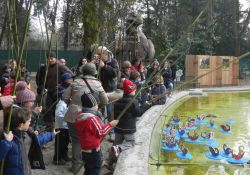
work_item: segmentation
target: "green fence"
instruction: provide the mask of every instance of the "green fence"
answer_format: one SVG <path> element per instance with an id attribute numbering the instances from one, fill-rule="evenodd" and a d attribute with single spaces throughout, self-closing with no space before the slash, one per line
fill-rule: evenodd
<path id="1" fill-rule="evenodd" d="M 40 64 L 44 63 L 45 59 L 46 51 L 44 50 L 25 50 L 23 54 L 23 60 L 25 61 L 27 69 L 32 72 L 36 72 L 39 67 Z M 81 51 L 60 51 L 62 50 L 53 52 L 57 53 L 57 58 L 65 58 L 65 59 L 67 63 L 66 63 L 69 68 L 77 66 L 80 59 L 83 55 L 83 52 Z M 0 50 L 0 63 L 1 65 L 7 62 L 8 60 L 13 58 L 16 59 L 16 53 L 6 50 Z"/>

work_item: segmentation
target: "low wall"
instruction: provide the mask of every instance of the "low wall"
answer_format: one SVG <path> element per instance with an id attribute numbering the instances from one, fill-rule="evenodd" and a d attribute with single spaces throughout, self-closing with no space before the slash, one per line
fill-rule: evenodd
<path id="1" fill-rule="evenodd" d="M 194 89 L 189 91 L 184 91 L 176 93 L 171 97 L 173 98 L 168 98 L 165 105 L 160 105 L 154 106 L 144 113 L 143 115 L 137 123 L 137 132 L 135 133 L 136 143 L 134 147 L 121 153 L 116 166 L 114 173 L 114 175 L 149 175 L 149 166 L 148 162 L 149 156 L 149 148 L 151 139 L 151 135 L 153 131 L 155 125 L 157 121 L 160 117 L 163 112 L 171 105 L 182 98 L 187 96 L 195 91 L 210 92 L 221 92 L 244 91 L 250 91 L 250 86 L 236 86 L 234 87 L 211 88 L 198 89 Z"/>

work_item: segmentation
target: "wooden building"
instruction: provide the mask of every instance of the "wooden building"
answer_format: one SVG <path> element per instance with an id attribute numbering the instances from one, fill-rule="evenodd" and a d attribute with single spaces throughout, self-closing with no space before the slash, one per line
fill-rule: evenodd
<path id="1" fill-rule="evenodd" d="M 186 55 L 185 64 L 185 77 L 186 81 L 191 80 L 195 80 L 191 83 L 197 87 L 208 87 L 221 86 L 238 85 L 239 83 L 239 60 L 237 57 L 229 56 L 219 56 L 199 55 Z"/>

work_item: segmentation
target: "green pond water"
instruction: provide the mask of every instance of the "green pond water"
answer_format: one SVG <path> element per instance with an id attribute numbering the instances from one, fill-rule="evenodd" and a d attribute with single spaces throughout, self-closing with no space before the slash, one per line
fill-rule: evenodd
<path id="1" fill-rule="evenodd" d="M 182 99 L 167 109 L 158 121 L 152 134 L 151 139 L 149 161 L 149 170 L 151 175 L 204 175 L 224 175 L 228 174 L 241 175 L 250 175 L 250 165 L 234 165 L 227 163 L 226 159 L 221 160 L 219 161 L 211 160 L 205 157 L 205 153 L 208 152 L 208 148 L 205 144 L 205 142 L 198 144 L 183 142 L 183 143 L 189 150 L 193 157 L 192 160 L 184 160 L 176 157 L 176 152 L 169 152 L 161 150 L 161 144 L 163 129 L 170 119 L 170 116 L 179 114 L 185 116 L 194 116 L 201 113 L 208 114 L 213 114 L 217 116 L 214 120 L 217 127 L 214 131 L 216 140 L 220 143 L 218 147 L 221 152 L 224 143 L 231 147 L 234 151 L 238 153 L 238 146 L 242 144 L 245 148 L 245 157 L 250 159 L 250 92 L 242 92 L 240 93 L 209 93 L 208 96 L 188 97 Z M 236 120 L 236 124 L 232 125 L 232 134 L 224 134 L 219 132 L 220 126 L 221 124 L 225 124 L 228 119 Z M 202 131 L 210 131 L 206 124 L 198 127 L 199 134 Z M 184 116 L 181 120 L 184 122 L 188 119 Z M 157 163 L 161 164 L 160 166 L 156 166 Z M 210 118 L 205 118 L 209 122 Z"/>

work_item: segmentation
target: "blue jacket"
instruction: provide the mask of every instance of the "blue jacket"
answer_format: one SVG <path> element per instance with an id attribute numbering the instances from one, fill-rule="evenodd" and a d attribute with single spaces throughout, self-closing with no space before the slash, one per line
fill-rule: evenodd
<path id="1" fill-rule="evenodd" d="M 29 172 L 25 172 L 24 164 L 23 162 L 28 159 L 29 159 L 30 167 L 33 169 L 45 169 L 45 165 L 43 159 L 43 157 L 40 145 L 42 145 L 48 143 L 48 142 L 53 140 L 54 136 L 55 135 L 51 132 L 46 132 L 41 134 L 37 136 L 31 131 L 27 131 L 27 133 L 30 137 L 32 141 L 31 140 L 31 144 L 28 155 L 24 157 L 22 154 L 24 150 L 23 141 L 22 136 L 23 138 L 23 132 L 16 130 L 17 131 L 13 131 L 14 139 L 10 142 L 5 139 L 1 139 L 0 144 L 0 160 L 5 160 L 4 165 L 4 174 L 7 175 L 28 175 Z"/>

